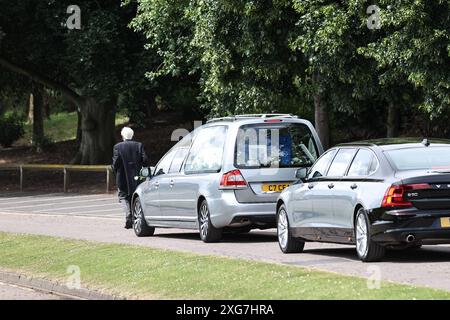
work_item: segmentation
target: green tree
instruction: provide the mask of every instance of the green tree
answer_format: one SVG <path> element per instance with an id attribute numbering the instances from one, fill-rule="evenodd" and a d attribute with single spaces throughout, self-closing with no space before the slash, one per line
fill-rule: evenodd
<path id="1" fill-rule="evenodd" d="M 427 112 L 432 116 L 437 116 L 450 109 L 450 3 L 446 0 L 426 0 L 404 1 L 380 0 L 379 5 L 382 9 L 382 29 L 385 30 L 379 38 L 359 50 L 366 56 L 375 60 L 380 74 L 380 80 L 381 84 L 390 83 L 407 82 L 414 86 L 416 92 L 420 93 L 418 100 L 419 107 Z M 404 92 L 398 90 L 397 95 L 401 96 Z"/>
<path id="2" fill-rule="evenodd" d="M 39 84 L 59 92 L 64 98 L 77 106 L 80 112 L 82 136 L 79 152 L 74 159 L 75 163 L 89 164 L 109 162 L 114 142 L 114 120 L 119 93 L 135 85 L 129 81 L 129 75 L 140 71 L 136 69 L 142 53 L 142 44 L 140 36 L 134 33 L 128 28 L 128 24 L 135 13 L 135 6 L 121 7 L 120 1 L 109 0 L 100 2 L 84 0 L 78 1 L 81 11 L 81 29 L 69 30 L 64 24 L 69 16 L 66 11 L 71 2 L 64 0 L 37 1 L 29 0 L 19 0 L 12 6 L 5 0 L 0 0 L 0 24 L 4 33 L 0 47 L 0 67 L 17 75 L 24 76 Z M 0 78 L 7 74 L 1 73 Z"/>
<path id="3" fill-rule="evenodd" d="M 380 38 L 384 31 L 368 28 L 367 23 L 368 18 L 367 11 L 369 2 L 353 0 L 347 1 L 301 0 L 293 0 L 293 5 L 300 17 L 296 24 L 296 36 L 291 43 L 291 47 L 305 56 L 308 62 L 307 73 L 311 83 L 311 93 L 314 102 L 316 126 L 324 145 L 329 145 L 329 118 L 347 116 L 352 118 L 361 113 L 365 113 L 368 108 L 381 117 L 385 114 L 384 110 L 397 109 L 403 102 L 404 96 L 397 94 L 411 91 L 406 80 L 398 78 L 394 81 L 381 81 L 383 75 L 377 68 L 377 63 L 372 59 L 362 54 L 359 49 Z M 396 134 L 394 130 L 397 118 L 395 112 L 389 112 L 387 117 L 388 122 L 387 131 L 389 137 Z"/>
<path id="4" fill-rule="evenodd" d="M 200 92 L 199 98 L 203 108 L 209 112 L 211 116 L 275 111 L 282 112 L 298 112 L 306 104 L 296 83 L 296 77 L 304 67 L 302 62 L 290 49 L 288 45 L 291 28 L 297 16 L 288 1 L 241 1 L 235 0 L 213 1 L 177 1 L 139 0 L 138 16 L 133 20 L 132 25 L 136 31 L 142 32 L 146 35 L 148 47 L 158 52 L 163 60 L 159 68 L 148 73 L 150 77 L 159 77 L 163 75 L 190 75 L 198 77 Z"/>

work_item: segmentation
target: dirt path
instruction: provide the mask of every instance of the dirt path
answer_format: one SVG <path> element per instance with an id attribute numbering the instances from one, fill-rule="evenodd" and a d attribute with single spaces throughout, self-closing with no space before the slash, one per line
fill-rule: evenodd
<path id="1" fill-rule="evenodd" d="M 59 300 L 64 298 L 53 294 L 46 293 L 28 288 L 7 284 L 0 282 L 0 300 Z"/>

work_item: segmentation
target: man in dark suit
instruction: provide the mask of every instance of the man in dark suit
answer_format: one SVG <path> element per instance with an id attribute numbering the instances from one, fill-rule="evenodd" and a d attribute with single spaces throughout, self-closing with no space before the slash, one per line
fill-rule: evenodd
<path id="1" fill-rule="evenodd" d="M 113 151 L 113 156 L 112 167 L 116 177 L 116 181 L 118 188 L 118 193 L 119 201 L 122 205 L 125 213 L 126 219 L 125 228 L 129 229 L 132 228 L 131 198 L 139 182 L 133 178 L 138 175 L 142 167 L 148 167 L 148 158 L 145 152 L 143 144 L 132 140 L 134 133 L 132 129 L 128 127 L 124 127 L 121 132 L 123 141 L 115 145 Z"/>

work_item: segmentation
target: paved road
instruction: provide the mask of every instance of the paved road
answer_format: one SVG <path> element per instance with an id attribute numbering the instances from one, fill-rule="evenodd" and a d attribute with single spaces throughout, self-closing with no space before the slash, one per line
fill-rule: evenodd
<path id="1" fill-rule="evenodd" d="M 28 288 L 21 287 L 0 282 L 0 300 L 59 300 L 63 298 L 53 294 L 46 293 Z"/>
<path id="2" fill-rule="evenodd" d="M 303 254 L 282 255 L 278 247 L 274 230 L 264 231 L 255 231 L 242 235 L 226 235 L 222 242 L 214 244 L 206 244 L 201 242 L 197 233 L 189 230 L 169 229 L 157 229 L 155 236 L 148 238 L 137 238 L 132 231 L 124 229 L 121 210 L 115 195 L 71 195 L 55 194 L 42 196 L 26 194 L 10 194 L 0 196 L 0 231 L 47 235 L 104 242 L 122 243 L 200 253 L 234 257 L 315 268 L 340 273 L 368 277 L 379 271 L 382 279 L 398 282 L 445 289 L 450 291 L 450 246 L 425 246 L 421 249 L 406 252 L 394 251 L 389 253 L 383 262 L 368 264 L 361 263 L 357 258 L 353 247 L 329 244 L 307 243 Z M 380 269 L 374 270 L 374 265 Z"/>

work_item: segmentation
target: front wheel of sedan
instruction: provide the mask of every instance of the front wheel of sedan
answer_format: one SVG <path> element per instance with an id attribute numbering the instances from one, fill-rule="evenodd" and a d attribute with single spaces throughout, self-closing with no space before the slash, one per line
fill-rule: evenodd
<path id="1" fill-rule="evenodd" d="M 134 202 L 133 209 L 133 228 L 136 235 L 136 236 L 141 237 L 151 236 L 155 233 L 155 228 L 153 227 L 148 226 L 145 220 L 141 203 L 139 198 L 136 198 Z"/>
<path id="2" fill-rule="evenodd" d="M 206 200 L 203 200 L 199 208 L 199 212 L 198 216 L 199 226 L 200 237 L 203 242 L 208 243 L 217 242 L 221 240 L 222 236 L 223 229 L 215 228 L 211 222 L 209 208 Z"/>
<path id="3" fill-rule="evenodd" d="M 304 248 L 305 242 L 299 239 L 292 237 L 289 227 L 289 223 L 287 214 L 285 206 L 281 205 L 278 211 L 277 216 L 277 231 L 279 247 L 283 253 L 298 253 L 302 252 Z"/>
<path id="4" fill-rule="evenodd" d="M 355 223 L 356 249 L 358 256 L 363 262 L 371 262 L 378 261 L 384 257 L 385 251 L 385 247 L 381 246 L 372 240 L 370 232 L 368 215 L 362 207 L 357 213 Z"/>

